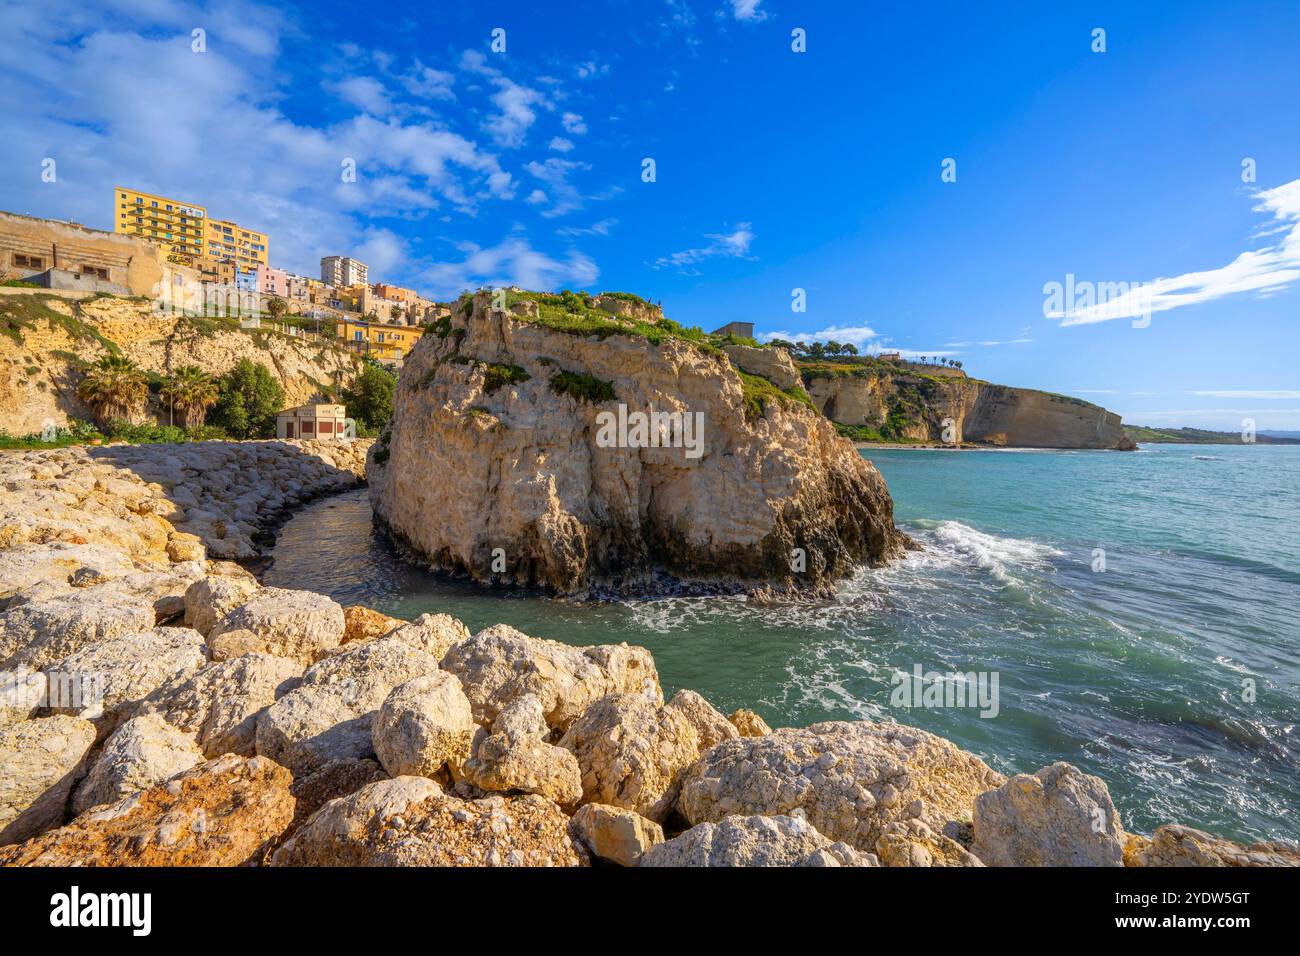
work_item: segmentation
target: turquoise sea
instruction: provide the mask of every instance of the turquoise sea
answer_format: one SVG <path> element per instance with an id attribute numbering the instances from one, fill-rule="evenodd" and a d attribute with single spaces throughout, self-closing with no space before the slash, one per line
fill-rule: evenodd
<path id="1" fill-rule="evenodd" d="M 925 547 L 885 569 L 859 571 L 832 604 L 758 608 L 738 598 L 698 597 L 576 605 L 530 594 L 487 591 L 404 564 L 372 525 L 365 491 L 317 502 L 284 526 L 265 580 L 272 585 L 315 589 L 401 617 L 444 610 L 474 629 L 505 621 L 528 633 L 577 644 L 629 641 L 652 649 L 666 692 L 694 688 L 724 711 L 751 705 L 776 727 L 840 718 L 901 721 L 944 735 L 1006 773 L 1031 771 L 1056 760 L 1067 760 L 1106 780 L 1127 829 L 1143 831 L 1174 820 L 1240 839 L 1297 839 L 1300 827 L 1300 446 L 1151 445 L 1131 454 L 1109 452 L 873 450 L 865 453 L 888 479 L 899 524 Z M 892 677 L 922 670 L 998 674 L 998 714 L 986 719 L 974 708 L 891 705 Z"/>

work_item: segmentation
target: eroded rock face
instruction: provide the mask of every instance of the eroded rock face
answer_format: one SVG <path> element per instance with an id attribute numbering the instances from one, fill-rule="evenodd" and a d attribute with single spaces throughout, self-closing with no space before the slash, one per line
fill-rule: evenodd
<path id="1" fill-rule="evenodd" d="M 648 849 L 663 842 L 664 834 L 660 825 L 626 809 L 600 804 L 591 803 L 581 806 L 571 819 L 571 830 L 593 856 L 624 866 L 636 866 Z"/>
<path id="2" fill-rule="evenodd" d="M 462 800 L 445 794 L 437 783 L 427 778 L 406 776 L 371 784 L 350 795 L 326 804 L 275 853 L 271 864 L 278 866 L 574 866 L 584 862 L 568 834 L 568 819 L 556 805 L 536 795 Z"/>
<path id="3" fill-rule="evenodd" d="M 827 722 L 804 729 L 782 728 L 762 737 L 724 741 L 705 753 L 683 777 L 678 807 L 691 823 L 717 822 L 730 815 L 779 815 L 802 811 L 817 830 L 833 840 L 841 840 L 870 853 L 891 822 L 916 818 L 940 834 L 950 821 L 969 819 L 978 794 L 1000 785 L 1005 779 L 971 754 L 934 735 L 901 725 L 860 722 Z"/>
<path id="4" fill-rule="evenodd" d="M 771 733 L 772 729 L 761 716 L 754 711 L 746 708 L 739 708 L 728 716 L 728 720 L 737 730 L 740 736 L 747 737 L 760 737 Z"/>
<path id="5" fill-rule="evenodd" d="M 531 694 L 511 701 L 496 717 L 490 731 L 480 730 L 474 740 L 472 756 L 465 764 L 461 773 L 468 782 L 484 791 L 536 793 L 566 807 L 576 804 L 583 795 L 579 765 L 574 753 L 546 742 L 548 731 L 540 700 Z"/>
<path id="6" fill-rule="evenodd" d="M 388 616 L 360 605 L 344 606 L 345 629 L 342 644 L 345 645 L 381 637 L 408 622 Z"/>
<path id="7" fill-rule="evenodd" d="M 988 866 L 1123 866 L 1125 835 L 1104 781 L 1061 761 L 1031 774 L 1019 774 L 1006 781 L 1000 788 L 980 794 L 975 803 L 973 853 Z"/>
<path id="8" fill-rule="evenodd" d="M 221 617 L 209 632 L 208 641 L 214 660 L 222 660 L 252 652 L 261 652 L 295 659 L 307 667 L 341 643 L 345 632 L 345 620 L 342 607 L 326 596 L 307 591 L 262 587 L 247 601 L 238 605 Z M 240 639 L 232 644 L 222 641 L 223 634 L 240 632 Z M 243 631 L 254 636 L 252 642 L 244 636 Z"/>
<path id="9" fill-rule="evenodd" d="M 229 752 L 250 757 L 255 753 L 256 726 L 259 716 L 281 696 L 297 686 L 302 668 L 298 661 L 266 654 L 254 653 L 229 660 L 209 663 L 193 674 L 178 674 L 147 697 L 140 705 L 140 713 L 158 713 L 171 725 L 194 736 L 205 757 L 212 758 Z"/>
<path id="10" fill-rule="evenodd" d="M 695 730 L 699 738 L 700 749 L 705 750 L 724 740 L 735 739 L 741 735 L 736 727 L 725 717 L 696 692 L 684 689 L 680 691 L 666 704 L 666 708 L 674 709 L 688 721 Z"/>
<path id="11" fill-rule="evenodd" d="M 574 753 L 581 771 L 582 800 L 630 809 L 655 822 L 662 823 L 675 804 L 682 774 L 698 758 L 703 746 L 699 734 L 680 708 L 657 706 L 654 701 L 640 694 L 617 694 L 597 700 L 566 732 L 558 745 Z"/>
<path id="12" fill-rule="evenodd" d="M 647 649 L 620 644 L 578 647 L 531 637 L 507 625 L 496 625 L 452 646 L 442 660 L 442 668 L 457 676 L 472 704 L 477 722 L 490 725 L 502 708 L 523 695 L 534 695 L 541 703 L 547 725 L 563 731 L 594 701 L 611 693 L 644 693 L 662 703 L 662 694 L 653 660 Z"/>
<path id="13" fill-rule="evenodd" d="M 386 456 L 371 455 L 367 470 L 375 514 L 398 538 L 438 567 L 465 572 L 481 582 L 542 586 L 573 595 L 604 585 L 634 591 L 654 587 L 659 573 L 706 585 L 775 582 L 816 586 L 849 573 L 860 561 L 883 562 L 899 550 L 905 538 L 893 526 L 891 500 L 878 471 L 837 435 L 831 423 L 794 397 L 748 397 L 730 360 L 674 337 L 657 346 L 635 335 L 584 338 L 548 328 L 528 318 L 536 307 L 494 313 L 489 292 L 474 297 L 467 315 L 453 309 L 453 335 L 424 335 L 407 359 L 398 387 Z M 698 456 L 684 447 L 635 447 L 599 439 L 599 412 L 616 412 L 621 403 L 629 410 L 704 416 Z M 615 399 L 587 401 L 563 388 L 563 372 L 608 384 Z M 789 553 L 803 547 L 808 569 L 792 578 Z M 493 571 L 494 552 L 505 555 L 506 571 Z"/>
<path id="14" fill-rule="evenodd" d="M 95 589 L 16 606 L 0 615 L 0 665 L 9 668 L 25 667 L 41 670 L 101 640 L 151 629 L 157 617 L 149 600 L 125 598 L 116 591 Z"/>
<path id="15" fill-rule="evenodd" d="M 373 718 L 372 733 L 374 748 L 380 762 L 390 776 L 421 776 L 434 777 L 446 767 L 457 773 L 462 763 L 469 757 L 471 743 L 476 729 L 469 702 L 454 675 L 441 671 L 434 671 L 398 686 L 388 696 Z"/>
<path id="16" fill-rule="evenodd" d="M 892 822 L 886 826 L 875 847 L 879 861 L 886 867 L 977 867 L 985 865 L 956 840 L 944 834 L 935 832 L 921 820 L 910 818 Z"/>
<path id="17" fill-rule="evenodd" d="M 0 866 L 233 866 L 260 862 L 268 846 L 286 829 L 293 817 L 293 799 L 289 792 L 290 773 L 268 760 L 229 755 L 196 766 L 169 780 L 104 807 L 88 811 L 69 824 L 12 847 L 0 848 Z"/>
<path id="18" fill-rule="evenodd" d="M 860 852 L 848 844 L 829 840 L 800 816 L 729 816 L 718 823 L 702 823 L 667 841 L 647 850 L 638 865 L 652 867 L 803 867 L 878 866 L 874 855 Z"/>
<path id="19" fill-rule="evenodd" d="M 1168 824 L 1158 827 L 1152 836 L 1129 835 L 1123 853 L 1123 865 L 1133 867 L 1300 867 L 1300 846 L 1293 842 L 1263 842 L 1247 845 L 1223 839 L 1184 825 Z"/>
<path id="20" fill-rule="evenodd" d="M 184 619 L 186 624 L 207 638 L 218 622 L 228 613 L 251 599 L 261 587 L 252 577 L 230 576 L 204 577 L 191 585 L 184 594 Z"/>
<path id="21" fill-rule="evenodd" d="M 127 720 L 106 741 L 94 765 L 74 796 L 73 812 L 79 814 L 94 806 L 113 803 L 122 798 L 163 782 L 203 761 L 204 757 L 191 735 L 174 728 L 159 716 L 152 714 Z"/>
<path id="22" fill-rule="evenodd" d="M 440 659 L 445 655 L 452 645 L 470 637 L 469 629 L 460 621 L 446 614 L 425 613 L 410 623 L 405 623 L 390 632 L 392 636 L 422 651 Z"/>
<path id="23" fill-rule="evenodd" d="M 0 731 L 0 844 L 20 842 L 62 822 L 72 789 L 85 772 L 88 757 L 95 742 L 96 730 L 93 724 L 81 718 L 59 715 L 46 718 L 27 720 Z"/>

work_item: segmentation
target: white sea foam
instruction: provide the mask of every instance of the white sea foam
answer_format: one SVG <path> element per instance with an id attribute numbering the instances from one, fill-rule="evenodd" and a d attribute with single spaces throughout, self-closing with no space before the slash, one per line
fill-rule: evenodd
<path id="1" fill-rule="evenodd" d="M 1013 571 L 1018 568 L 1042 568 L 1049 564 L 1051 558 L 1065 553 L 1048 545 L 1030 540 L 999 536 L 979 531 L 958 521 L 942 521 L 935 527 L 917 535 L 935 562 L 964 565 L 985 571 L 1001 582 L 1011 582 L 1014 578 Z"/>

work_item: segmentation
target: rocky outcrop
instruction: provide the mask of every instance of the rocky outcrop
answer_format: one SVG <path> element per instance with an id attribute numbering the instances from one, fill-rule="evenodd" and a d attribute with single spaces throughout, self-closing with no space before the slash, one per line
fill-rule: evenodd
<path id="1" fill-rule="evenodd" d="M 845 425 L 878 429 L 897 411 L 905 422 L 901 436 L 918 441 L 951 444 L 971 443 L 1005 447 L 1072 448 L 1131 450 L 1135 447 L 1125 434 L 1118 415 L 1094 404 L 1072 397 L 1029 389 L 997 385 L 959 375 L 939 376 L 902 367 L 874 366 L 833 371 L 808 365 L 802 372 L 806 388 L 817 407 L 830 419 Z"/>
<path id="2" fill-rule="evenodd" d="M 1131 867 L 1300 867 L 1300 844 L 1293 842 L 1262 842 L 1246 845 L 1223 839 L 1184 825 L 1167 824 L 1158 827 L 1152 836 L 1129 835 L 1123 850 L 1123 865 Z"/>
<path id="3" fill-rule="evenodd" d="M 165 781 L 203 761 L 205 756 L 198 748 L 192 736 L 172 727 L 158 715 L 146 715 L 127 721 L 108 738 L 96 762 L 75 794 L 72 807 L 75 814 L 95 806 L 113 803 L 120 799 Z"/>
<path id="4" fill-rule="evenodd" d="M 341 644 L 345 630 L 345 621 L 342 607 L 329 598 L 309 591 L 263 588 L 225 614 L 212 628 L 207 638 L 214 660 L 224 660 L 256 652 L 294 659 L 306 668 Z"/>
<path id="5" fill-rule="evenodd" d="M 636 866 L 647 851 L 664 840 L 663 830 L 659 825 L 630 810 L 596 803 L 589 803 L 580 807 L 571 819 L 571 830 L 594 857 L 623 866 Z"/>
<path id="6" fill-rule="evenodd" d="M 72 789 L 85 774 L 90 753 L 96 737 L 95 725 L 83 719 L 64 715 L 22 721 L 0 732 L 0 844 L 19 842 L 62 822 Z"/>
<path id="7" fill-rule="evenodd" d="M 775 583 L 789 587 L 818 587 L 846 574 L 862 562 L 883 562 L 900 550 L 905 539 L 893 526 L 891 501 L 880 474 L 798 396 L 783 392 L 764 379 L 742 378 L 722 351 L 664 331 L 657 344 L 608 317 L 596 323 L 601 334 L 572 334 L 551 311 L 562 307 L 523 300 L 509 312 L 493 311 L 490 292 L 466 299 L 443 334 L 426 334 L 408 357 L 398 385 L 391 431 L 370 459 L 369 476 L 374 513 L 403 545 L 436 567 L 466 573 L 480 582 L 541 586 L 574 595 L 605 587 L 637 592 L 661 585 L 665 576 L 701 587 Z M 669 427 L 667 441 L 615 425 L 627 412 L 675 414 L 693 430 Z M 429 475 L 457 476 L 455 480 L 429 481 Z"/>
<path id="8" fill-rule="evenodd" d="M 717 823 L 702 823 L 672 839 L 649 848 L 640 859 L 639 865 L 649 867 L 859 867 L 880 865 L 872 854 L 862 853 L 844 842 L 831 842 L 800 816 L 730 816 Z"/>
<path id="9" fill-rule="evenodd" d="M 380 763 L 390 776 L 419 776 L 436 777 L 445 767 L 457 772 L 469 756 L 475 728 L 469 702 L 455 677 L 443 671 L 437 670 L 397 686 L 387 697 L 373 719 L 371 731 L 375 750 Z"/>
<path id="10" fill-rule="evenodd" d="M 264 854 L 293 819 L 293 799 L 289 792 L 290 774 L 269 760 L 229 755 L 196 766 L 169 780 L 104 807 L 88 811 L 69 824 L 18 845 L 0 849 L 0 866 L 234 866 L 261 863 Z"/>
<path id="11" fill-rule="evenodd" d="M 580 767 L 574 753 L 546 742 L 549 730 L 545 722 L 541 701 L 535 695 L 527 694 L 513 700 L 498 713 L 489 730 L 480 728 L 473 742 L 472 756 L 464 765 L 461 774 L 472 785 L 484 791 L 536 793 L 564 806 L 573 806 L 583 795 Z"/>

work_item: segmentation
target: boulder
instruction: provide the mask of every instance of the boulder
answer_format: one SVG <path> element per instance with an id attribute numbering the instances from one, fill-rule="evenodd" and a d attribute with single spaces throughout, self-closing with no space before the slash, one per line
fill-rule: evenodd
<path id="1" fill-rule="evenodd" d="M 374 714 L 394 688 L 417 677 L 438 672 L 438 660 L 390 635 L 365 642 L 324 659 L 304 672 L 301 685 L 282 696 L 259 717 L 256 734 L 256 751 L 290 768 L 296 776 L 309 772 L 331 760 L 375 757 L 371 729 Z"/>
<path id="2" fill-rule="evenodd" d="M 13 670 L 0 671 L 0 730 L 35 716 L 46 701 L 47 679 L 43 673 L 27 668 L 17 668 Z"/>
<path id="3" fill-rule="evenodd" d="M 738 729 L 724 716 L 714 708 L 700 695 L 694 691 L 682 689 L 664 706 L 675 710 L 684 717 L 695 729 L 700 741 L 700 749 L 705 750 L 724 740 L 737 739 L 740 735 Z"/>
<path id="4" fill-rule="evenodd" d="M 298 685 L 301 665 L 294 660 L 257 652 L 228 660 L 210 663 L 192 674 L 179 674 L 151 693 L 140 705 L 140 713 L 158 713 L 171 725 L 194 736 L 204 755 L 211 759 L 227 752 L 251 757 L 256 751 L 256 726 L 259 716 L 281 696 Z"/>
<path id="5" fill-rule="evenodd" d="M 624 866 L 636 866 L 646 851 L 665 840 L 662 826 L 630 810 L 596 803 L 581 806 L 571 819 L 571 831 L 595 857 Z"/>
<path id="6" fill-rule="evenodd" d="M 57 715 L 23 721 L 0 731 L 0 844 L 20 842 L 62 823 L 72 789 L 85 773 L 96 736 L 95 726 L 87 720 L 71 716 Z"/>
<path id="7" fill-rule="evenodd" d="M 294 800 L 289 792 L 290 773 L 263 757 L 246 758 L 231 754 L 197 765 L 166 782 L 82 814 L 70 823 L 19 845 L 0 849 L 0 866 L 234 866 L 258 863 L 292 821 Z"/>
<path id="8" fill-rule="evenodd" d="M 51 689 L 49 706 L 55 712 L 87 717 L 96 723 L 103 737 L 135 710 L 137 704 L 169 680 L 187 677 L 207 664 L 207 649 L 199 632 L 183 627 L 157 627 L 107 638 L 91 644 L 72 654 L 45 670 Z"/>
<path id="9" fill-rule="evenodd" d="M 289 832 L 293 832 L 322 807 L 331 801 L 351 794 L 369 784 L 389 778 L 377 761 L 366 758 L 329 761 L 307 774 L 296 778 L 291 786 L 290 791 L 295 800 L 295 810 L 294 821 Z"/>
<path id="10" fill-rule="evenodd" d="M 236 576 L 223 575 L 205 577 L 191 584 L 186 590 L 184 596 L 184 621 L 186 625 L 196 630 L 206 638 L 221 619 L 228 613 L 251 599 L 261 587 L 255 579 Z"/>
<path id="11" fill-rule="evenodd" d="M 1157 828 L 1152 836 L 1129 835 L 1124 850 L 1123 863 L 1130 867 L 1300 867 L 1300 846 L 1293 842 L 1259 842 L 1247 845 L 1216 837 L 1199 830 L 1179 824 L 1166 824 Z"/>
<path id="12" fill-rule="evenodd" d="M 1004 779 L 977 757 L 932 734 L 902 725 L 861 722 L 826 722 L 805 729 L 783 728 L 764 736 L 725 741 L 705 753 L 683 777 L 678 807 L 690 823 L 717 822 L 731 815 L 788 815 L 802 809 L 809 823 L 831 840 L 847 842 L 861 851 L 873 852 L 886 827 L 895 820 L 918 819 L 940 834 L 950 821 L 970 819 L 976 795 L 1001 784 Z"/>
<path id="13" fill-rule="evenodd" d="M 127 720 L 108 738 L 89 773 L 75 793 L 72 806 L 73 812 L 79 814 L 92 807 L 110 803 L 165 781 L 203 761 L 204 757 L 191 735 L 174 728 L 158 715 L 151 714 Z"/>
<path id="14" fill-rule="evenodd" d="M 344 635 L 341 642 L 342 646 L 383 636 L 407 622 L 383 614 L 360 605 L 352 605 L 343 608 L 345 624 Z"/>
<path id="15" fill-rule="evenodd" d="M 919 819 L 910 818 L 895 821 L 887 825 L 876 843 L 876 854 L 881 864 L 888 867 L 982 867 L 983 863 L 956 840 L 944 834 L 935 832 Z"/>
<path id="16" fill-rule="evenodd" d="M 772 733 L 771 727 L 766 723 L 762 717 L 752 710 L 742 708 L 734 711 L 728 718 L 729 722 L 734 726 L 742 737 L 760 737 Z"/>
<path id="17" fill-rule="evenodd" d="M 374 783 L 322 807 L 273 855 L 272 866 L 575 866 L 585 861 L 568 834 L 568 818 L 556 805 L 537 795 L 462 800 L 448 795 L 430 778 L 406 776 Z"/>
<path id="18" fill-rule="evenodd" d="M 457 675 L 474 708 L 476 722 L 490 725 L 504 705 L 528 693 L 540 699 L 547 726 L 563 731 L 593 702 L 611 693 L 645 693 L 662 703 L 662 694 L 653 660 L 647 650 L 625 644 L 576 647 L 548 640 L 532 638 L 507 625 L 495 625 L 453 645 L 442 659 L 442 668 Z"/>
<path id="19" fill-rule="evenodd" d="M 390 693 L 374 716 L 371 730 L 375 752 L 389 776 L 437 776 L 440 771 L 449 766 L 454 774 L 469 756 L 471 743 L 476 729 L 469 702 L 455 676 L 441 671 L 434 671 L 398 686 Z"/>
<path id="20" fill-rule="evenodd" d="M 441 659 L 454 643 L 470 638 L 469 630 L 462 622 L 446 614 L 425 613 L 409 623 L 405 623 L 391 631 L 391 635 L 418 649 Z"/>
<path id="21" fill-rule="evenodd" d="M 698 759 L 702 748 L 699 734 L 679 708 L 661 707 L 643 694 L 614 694 L 594 702 L 561 738 L 559 745 L 575 754 L 581 773 L 582 801 L 600 803 L 632 810 L 661 824 L 675 804 L 682 773 Z"/>
<path id="22" fill-rule="evenodd" d="M 9 668 L 25 667 L 40 670 L 100 640 L 150 629 L 155 625 L 156 617 L 151 600 L 129 599 L 118 593 L 96 588 L 92 588 L 53 598 L 12 607 L 0 615 L 0 667 Z"/>
<path id="23" fill-rule="evenodd" d="M 541 702 L 532 694 L 517 698 L 499 712 L 489 731 L 479 730 L 475 738 L 471 758 L 464 764 L 461 774 L 468 782 L 484 791 L 536 793 L 564 806 L 571 806 L 582 798 L 581 775 L 577 759 L 570 751 L 547 742 L 548 729 L 544 720 Z"/>
<path id="24" fill-rule="evenodd" d="M 214 659 L 224 659 L 254 650 L 298 660 L 305 666 L 309 666 L 341 643 L 345 630 L 345 620 L 341 606 L 326 596 L 307 591 L 263 587 L 249 600 L 228 611 L 213 627 L 208 636 Z M 224 633 L 246 630 L 256 636 L 259 647 L 246 647 L 242 642 L 238 649 L 221 647 L 219 640 Z"/>
<path id="25" fill-rule="evenodd" d="M 996 789 L 980 794 L 975 803 L 973 853 L 988 866 L 1123 866 L 1125 835 L 1105 784 L 1100 778 L 1085 774 L 1066 762 L 1057 762 L 1032 774 L 1018 774 Z"/>
<path id="26" fill-rule="evenodd" d="M 879 865 L 873 855 L 861 852 L 848 844 L 829 840 L 802 817 L 782 815 L 772 816 L 730 816 L 717 823 L 701 823 L 672 839 L 649 848 L 641 858 L 639 865 L 650 867 L 866 867 Z"/>

